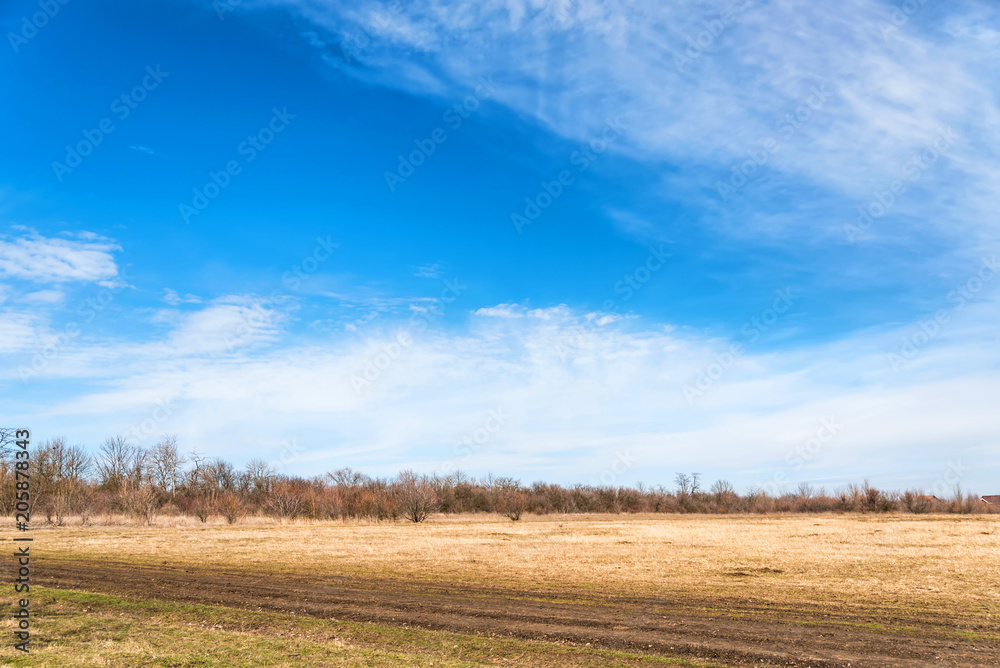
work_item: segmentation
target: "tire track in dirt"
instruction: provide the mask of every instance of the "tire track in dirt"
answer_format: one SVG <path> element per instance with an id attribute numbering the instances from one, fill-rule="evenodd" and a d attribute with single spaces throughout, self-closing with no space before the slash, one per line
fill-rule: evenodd
<path id="1" fill-rule="evenodd" d="M 1000 664 L 1000 642 L 959 638 L 957 631 L 983 630 L 980 625 L 938 614 L 932 618 L 868 613 L 862 609 L 832 608 L 810 603 L 799 607 L 751 600 L 723 601 L 681 592 L 668 598 L 599 595 L 570 589 L 537 591 L 512 588 L 399 580 L 203 569 L 187 565 L 140 566 L 121 563 L 90 563 L 49 558 L 37 566 L 37 582 L 48 587 L 127 595 L 134 597 L 264 610 L 485 635 L 564 641 L 601 647 L 633 649 L 679 656 L 707 658 L 740 665 L 760 664 L 761 660 L 781 666 L 845 666 L 900 667 L 945 666 L 994 667 Z M 862 626 L 874 624 L 910 629 L 893 633 Z"/>

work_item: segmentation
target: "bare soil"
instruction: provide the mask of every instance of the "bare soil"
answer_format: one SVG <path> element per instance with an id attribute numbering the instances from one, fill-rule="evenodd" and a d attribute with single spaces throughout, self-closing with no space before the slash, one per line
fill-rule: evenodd
<path id="1" fill-rule="evenodd" d="M 484 635 L 535 639 L 612 648 L 628 648 L 670 656 L 709 659 L 732 665 L 920 667 L 925 666 L 1000 666 L 1000 627 L 986 616 L 884 608 L 875 612 L 865 607 L 805 600 L 786 602 L 754 598 L 751 585 L 745 598 L 718 597 L 681 591 L 661 596 L 620 596 L 578 588 L 532 589 L 464 583 L 445 584 L 409 579 L 303 575 L 218 568 L 201 568 L 166 562 L 160 567 L 49 558 L 38 563 L 37 583 L 49 587 L 115 594 L 139 598 L 219 605 L 333 619 L 344 619 Z M 764 575 L 750 571 L 731 574 L 749 581 Z"/>

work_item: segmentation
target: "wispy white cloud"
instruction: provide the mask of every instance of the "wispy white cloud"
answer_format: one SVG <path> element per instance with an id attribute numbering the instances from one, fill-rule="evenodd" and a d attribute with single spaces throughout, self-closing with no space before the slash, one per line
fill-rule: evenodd
<path id="1" fill-rule="evenodd" d="M 92 234 L 78 235 L 74 238 L 46 238 L 32 230 L 18 237 L 0 239 L 0 275 L 37 283 L 96 282 L 102 285 L 117 285 L 119 270 L 113 254 L 122 248 L 110 240 Z"/>
<path id="2" fill-rule="evenodd" d="M 904 368 L 894 371 L 887 357 L 918 324 L 859 334 L 841 341 L 773 352 L 765 348 L 747 351 L 690 403 L 683 389 L 713 365 L 732 342 L 704 339 L 681 328 L 668 331 L 631 319 L 602 325 L 565 307 L 540 310 L 508 304 L 474 314 L 468 329 L 448 332 L 432 329 L 393 349 L 397 331 L 359 341 L 340 339 L 280 345 L 281 313 L 264 317 L 259 338 L 273 345 L 236 347 L 220 357 L 218 343 L 253 310 L 247 301 L 233 298 L 194 311 L 162 317 L 172 326 L 164 338 L 138 345 L 91 344 L 76 350 L 83 359 L 99 360 L 89 374 L 74 377 L 89 386 L 50 408 L 44 419 L 84 424 L 94 416 L 96 433 L 134 423 L 159 400 L 170 400 L 173 411 L 168 431 L 184 434 L 187 444 L 236 458 L 275 457 L 272 444 L 294 438 L 310 456 L 298 464 L 301 473 L 350 464 L 385 474 L 404 461 L 430 472 L 454 455 L 455 442 L 480 422 L 488 409 L 500 407 L 510 416 L 502 431 L 462 467 L 476 471 L 517 471 L 524 475 L 588 481 L 601 472 L 616 450 L 627 449 L 641 465 L 628 479 L 662 480 L 690 467 L 747 485 L 767 483 L 773 471 L 783 468 L 788 451 L 804 442 L 826 417 L 844 426 L 816 460 L 825 475 L 871 479 L 889 484 L 932 484 L 949 459 L 978 462 L 1000 437 L 991 409 L 1000 372 L 1000 349 L 985 331 L 999 302 L 985 298 L 960 310 Z M 993 473 L 985 467 L 965 480 L 970 486 L 983 485 Z M 370 366 L 377 371 L 359 392 L 353 380 Z M 819 474 L 803 469 L 795 480 Z M 560 354 L 570 340 L 572 353 Z"/>
<path id="3" fill-rule="evenodd" d="M 364 48 L 351 52 L 356 65 L 344 71 L 419 94 L 453 95 L 471 86 L 481 75 L 493 74 L 499 85 L 493 99 L 569 140 L 590 141 L 610 117 L 620 117 L 627 130 L 611 149 L 653 165 L 684 166 L 679 170 L 664 170 L 663 196 L 700 205 L 704 219 L 728 227 L 728 233 L 824 238 L 835 221 L 838 226 L 906 171 L 906 163 L 932 146 L 940 132 L 951 128 L 960 139 L 942 160 L 895 203 L 892 211 L 899 226 L 921 225 L 952 236 L 997 239 L 991 213 L 997 208 L 1000 105 L 995 97 L 998 23 L 995 7 L 979 1 L 956 2 L 944 8 L 920 5 L 917 12 L 893 18 L 894 6 L 875 0 L 852 0 L 834 5 L 798 0 L 759 3 L 728 0 L 625 4 L 594 0 L 553 1 L 529 0 L 413 0 L 393 14 L 380 2 L 347 3 L 306 0 L 270 0 L 253 6 L 284 6 L 306 18 L 334 44 L 359 31 L 366 36 Z M 756 205 L 781 197 L 781 216 L 766 205 L 749 211 L 720 201 L 715 187 L 771 137 L 779 146 L 759 171 L 753 196 Z M 815 207 L 817 197 L 838 198 L 839 211 Z M 883 223 L 873 236 L 893 235 L 895 227 Z"/>
<path id="4" fill-rule="evenodd" d="M 333 329 L 354 332 L 358 332 L 370 325 L 373 321 L 390 319 L 390 317 L 415 313 L 425 313 L 440 308 L 439 300 L 433 297 L 404 297 L 385 294 L 384 291 L 364 286 L 356 286 L 345 292 L 320 292 L 319 296 L 335 300 L 338 306 L 340 317 L 332 321 Z"/>
<path id="5" fill-rule="evenodd" d="M 227 296 L 215 300 L 200 309 L 182 311 L 171 309 L 158 311 L 154 317 L 154 322 L 168 325 L 171 329 L 165 348 L 173 355 L 191 355 L 228 353 L 238 349 L 276 341 L 287 318 L 283 305 L 270 300 L 252 296 Z M 154 344 L 145 351 L 156 355 Z"/>
<path id="6" fill-rule="evenodd" d="M 513 304 L 500 304 L 496 306 L 480 308 L 476 312 L 476 314 L 482 316 L 506 318 L 520 318 L 524 317 L 527 310 L 519 305 Z"/>
<path id="7" fill-rule="evenodd" d="M 30 314 L 21 312 L 11 309 L 3 309 L 0 313 L 0 354 L 22 355 L 24 351 L 36 344 L 38 340 L 39 322 L 38 318 Z"/>
<path id="8" fill-rule="evenodd" d="M 415 268 L 414 275 L 418 277 L 437 279 L 442 277 L 442 267 L 440 263 L 433 263 L 421 266 Z"/>
<path id="9" fill-rule="evenodd" d="M 20 300 L 26 303 L 41 305 L 57 305 L 61 303 L 65 300 L 65 293 L 58 290 L 41 290 L 26 294 Z"/>
<path id="10" fill-rule="evenodd" d="M 163 301 L 172 306 L 177 306 L 183 303 L 197 304 L 202 302 L 201 298 L 195 295 L 189 293 L 182 296 L 175 290 L 170 288 L 165 288 L 164 292 Z"/>
<path id="11" fill-rule="evenodd" d="M 570 311 L 564 304 L 551 307 L 532 309 L 519 304 L 500 304 L 495 306 L 481 308 L 475 311 L 476 315 L 494 318 L 531 318 L 542 320 L 564 321 L 572 316 Z M 610 322 L 614 319 L 610 319 L 605 322 Z"/>

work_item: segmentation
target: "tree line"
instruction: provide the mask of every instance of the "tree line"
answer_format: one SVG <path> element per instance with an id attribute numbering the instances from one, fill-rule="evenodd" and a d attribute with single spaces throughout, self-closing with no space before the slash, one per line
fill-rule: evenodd
<path id="1" fill-rule="evenodd" d="M 741 494 L 727 481 L 717 481 L 705 490 L 698 474 L 677 473 L 672 486 L 561 485 L 542 482 L 523 484 L 514 478 L 490 475 L 477 479 L 458 471 L 445 475 L 422 475 L 408 470 L 390 478 L 371 477 L 347 467 L 313 477 L 283 475 L 262 459 L 253 459 L 240 469 L 223 459 L 180 451 L 176 436 L 166 436 L 148 449 L 119 436 L 107 438 L 93 454 L 81 445 L 69 446 L 64 438 L 55 438 L 34 448 L 31 455 L 32 519 L 60 525 L 73 516 L 84 524 L 128 515 L 148 525 L 159 515 L 189 515 L 207 523 L 214 516 L 233 524 L 248 516 L 264 516 L 282 521 L 300 518 L 319 520 L 354 518 L 421 522 L 433 513 L 497 513 L 516 521 L 526 514 L 573 513 L 807 513 L 836 512 L 979 513 L 1000 511 L 1000 506 L 986 504 L 958 489 L 944 500 L 915 489 L 903 492 L 879 490 L 866 483 L 849 485 L 832 493 L 803 484 L 794 491 L 777 493 L 755 488 Z M 6 430 L 0 430 L 0 513 L 11 515 L 16 504 L 11 440 Z"/>

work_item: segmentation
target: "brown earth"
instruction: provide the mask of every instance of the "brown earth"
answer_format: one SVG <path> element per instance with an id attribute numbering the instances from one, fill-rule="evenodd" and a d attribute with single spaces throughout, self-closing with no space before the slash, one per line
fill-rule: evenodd
<path id="1" fill-rule="evenodd" d="M 1000 666 L 1000 628 L 980 616 L 896 610 L 889 611 L 815 601 L 775 602 L 760 598 L 711 597 L 682 591 L 666 596 L 617 596 L 575 588 L 534 590 L 512 586 L 431 583 L 413 579 L 304 575 L 219 568 L 193 568 L 189 564 L 153 566 L 47 558 L 37 566 L 37 583 L 44 586 L 179 602 L 198 603 L 405 626 L 493 636 L 527 638 L 613 648 L 630 648 L 672 656 L 711 659 L 732 665 L 827 666 L 896 666 L 910 668 L 926 666 Z M 767 574 L 744 571 L 731 573 L 734 578 L 755 578 Z"/>

